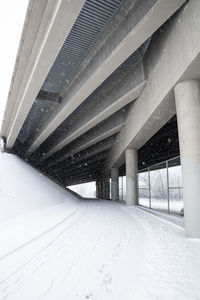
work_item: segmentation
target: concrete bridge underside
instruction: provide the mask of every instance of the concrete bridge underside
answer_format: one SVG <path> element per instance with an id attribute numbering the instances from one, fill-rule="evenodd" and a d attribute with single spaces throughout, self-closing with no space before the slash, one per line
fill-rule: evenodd
<path id="1" fill-rule="evenodd" d="M 118 176 L 127 174 L 127 205 L 138 205 L 138 193 L 137 170 L 155 163 L 181 154 L 184 197 L 186 234 L 191 237 L 200 237 L 200 220 L 199 216 L 200 206 L 200 142 L 199 138 L 200 124 L 200 31 L 199 27 L 200 11 L 200 2 L 196 0 L 104 0 L 76 0 L 70 1 L 46 0 L 38 1 L 30 0 L 6 107 L 1 132 L 4 150 L 18 155 L 58 183 L 64 187 L 74 184 L 92 181 L 96 181 L 99 198 L 109 199 L 109 179 L 112 178 L 112 200 L 118 200 Z"/>

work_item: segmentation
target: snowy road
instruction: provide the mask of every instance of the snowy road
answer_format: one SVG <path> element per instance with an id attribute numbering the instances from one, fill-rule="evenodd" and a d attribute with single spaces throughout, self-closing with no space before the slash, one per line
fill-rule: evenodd
<path id="1" fill-rule="evenodd" d="M 5 222 L 0 227 L 1 240 L 0 257 L 0 299 L 16 300 L 57 299 L 61 300 L 88 299 L 138 300 L 142 299 L 149 300 L 160 299 L 165 300 L 200 299 L 200 241 L 185 239 L 184 230 L 158 218 L 135 208 L 127 207 L 122 204 L 106 201 L 84 200 L 69 208 L 67 204 L 61 204 L 36 212 L 19 217 L 14 220 Z"/>

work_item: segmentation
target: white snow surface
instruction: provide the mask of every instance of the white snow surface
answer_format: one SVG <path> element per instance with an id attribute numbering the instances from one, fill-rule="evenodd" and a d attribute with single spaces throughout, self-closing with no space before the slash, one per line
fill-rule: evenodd
<path id="1" fill-rule="evenodd" d="M 25 213 L 36 211 L 56 204 L 65 202 L 67 199 L 71 206 L 76 206 L 78 199 L 72 193 L 65 190 L 32 167 L 27 163 L 20 159 L 14 155 L 9 154 L 0 152 L 0 222 L 9 218 L 21 215 Z"/>
<path id="2" fill-rule="evenodd" d="M 38 175 L 38 186 L 44 184 L 44 190 L 36 193 L 38 199 L 34 198 L 35 190 L 29 186 L 30 197 L 31 201 L 38 200 L 48 196 L 50 200 L 46 199 L 41 207 L 30 209 L 0 222 L 0 300 L 34 300 L 39 299 L 58 300 L 79 300 L 83 299 L 116 300 L 166 300 L 200 300 L 200 240 L 186 239 L 184 230 L 180 227 L 170 223 L 137 208 L 127 207 L 123 204 L 104 200 L 81 200 L 60 188 L 55 186 L 51 181 Z M 30 167 L 24 164 L 24 173 L 20 173 L 21 180 L 28 176 L 32 176 Z M 22 189 L 20 195 L 15 194 L 14 202 L 20 196 L 25 199 Z M 45 185 L 48 181 L 49 187 L 48 193 Z M 13 172 L 18 171 L 16 164 Z M 18 163 L 21 167 L 24 162 Z M 33 170 L 34 177 L 37 171 Z M 7 200 L 3 197 L 3 203 Z M 52 203 L 52 197 L 56 203 Z M 10 185 L 14 184 L 11 180 Z"/>

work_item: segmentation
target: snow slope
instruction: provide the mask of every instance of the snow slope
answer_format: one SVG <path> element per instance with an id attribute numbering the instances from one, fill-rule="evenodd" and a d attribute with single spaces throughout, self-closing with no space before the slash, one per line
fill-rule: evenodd
<path id="1" fill-rule="evenodd" d="M 43 175 L 26 163 L 19 158 L 14 155 L 9 154 L 0 152 L 0 222 L 9 218 L 24 214 L 25 213 L 48 207 L 60 203 L 62 203 L 67 200 L 69 205 L 75 206 L 78 205 L 78 201 L 77 197 L 68 192 L 49 179 Z"/>
<path id="2" fill-rule="evenodd" d="M 34 300 L 38 299 L 57 300 L 79 300 L 83 299 L 114 300 L 175 300 L 200 300 L 200 241 L 186 239 L 182 228 L 160 219 L 137 208 L 127 207 L 123 204 L 100 200 L 81 200 L 72 195 L 57 187 L 49 187 L 52 191 L 49 195 L 49 199 L 44 199 L 44 203 L 48 202 L 48 205 L 35 208 L 15 217 L 0 222 L 0 300 Z M 33 189 L 31 199 L 34 199 L 35 190 Z M 44 192 L 41 184 L 41 194 L 47 196 Z M 48 184 L 55 186 L 50 180 Z M 43 185 L 47 184 L 46 178 Z"/>

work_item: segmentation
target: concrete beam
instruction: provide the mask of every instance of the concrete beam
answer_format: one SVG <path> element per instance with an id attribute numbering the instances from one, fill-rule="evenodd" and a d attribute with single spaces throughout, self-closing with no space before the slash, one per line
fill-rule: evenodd
<path id="1" fill-rule="evenodd" d="M 121 4 L 120 8 L 113 17 L 108 25 L 104 30 L 90 50 L 89 52 L 80 64 L 78 68 L 72 77 L 63 89 L 60 94 L 63 98 L 67 93 L 69 89 L 75 82 L 81 74 L 86 68 L 87 65 L 92 61 L 95 56 L 105 43 L 106 39 L 107 40 L 108 36 L 111 36 L 119 26 L 121 22 L 125 19 L 131 9 L 134 7 L 137 0 L 123 0 Z"/>
<path id="2" fill-rule="evenodd" d="M 70 145 L 68 149 L 66 149 L 66 154 L 62 155 L 57 159 L 55 160 L 51 159 L 50 165 L 52 166 L 62 161 L 67 159 L 71 156 L 82 151 L 103 140 L 115 134 L 120 131 L 124 124 L 126 119 L 126 113 L 122 111 L 119 111 L 111 117 L 106 120 L 105 121 L 86 133 L 71 145 Z"/>
<path id="3" fill-rule="evenodd" d="M 122 73 L 119 77 L 117 82 L 111 82 L 106 88 L 102 87 L 102 89 L 96 94 L 92 95 L 90 100 L 90 104 L 86 103 L 85 108 L 81 108 L 81 118 L 76 117 L 74 122 L 71 126 L 67 128 L 67 135 L 55 141 L 55 143 L 43 158 L 46 159 L 70 143 L 89 130 L 97 125 L 105 119 L 109 117 L 134 100 L 139 97 L 142 92 L 144 88 L 146 83 L 144 74 L 143 65 L 141 61 L 140 63 L 135 66 L 135 68 L 130 68 L 129 72 L 125 76 Z M 90 114 L 87 112 L 90 111 Z"/>
<path id="4" fill-rule="evenodd" d="M 107 152 L 103 152 L 96 155 L 90 156 L 92 157 L 87 158 L 87 160 L 83 159 L 81 161 L 77 161 L 75 160 L 74 164 L 73 164 L 69 162 L 69 164 L 65 164 L 59 168 L 57 169 L 55 168 L 48 171 L 48 173 L 50 173 L 56 175 L 64 174 L 65 175 L 73 171 L 74 170 L 80 169 L 81 170 L 79 173 L 83 170 L 82 168 L 92 165 L 94 163 L 106 158 L 108 153 Z"/>
<path id="5" fill-rule="evenodd" d="M 117 30 L 110 36 L 109 36 L 104 45 L 98 52 L 94 59 L 93 59 L 84 72 L 80 76 L 68 92 L 63 102 L 60 107 L 60 109 L 53 114 L 48 122 L 44 125 L 39 134 L 35 139 L 27 152 L 30 154 L 43 143 L 52 132 L 84 101 L 117 67 L 121 64 L 145 41 L 181 6 L 186 0 L 175 0 L 171 1 L 161 0 L 152 0 L 150 1 L 138 1 Z"/>
<path id="6" fill-rule="evenodd" d="M 139 149 L 144 144 L 176 113 L 174 99 L 173 87 L 180 81 L 192 78 L 200 78 L 200 73 L 198 72 L 199 62 L 200 44 L 199 25 L 198 21 L 200 17 L 200 3 L 198 0 L 188 1 L 182 9 L 156 38 L 152 43 L 146 58 L 146 64 L 149 76 L 146 86 L 142 94 L 134 103 L 129 112 L 128 118 L 124 126 L 118 135 L 110 153 L 108 161 L 108 168 L 117 167 L 121 166 L 124 162 L 124 153 L 127 148 Z"/>
<path id="7" fill-rule="evenodd" d="M 16 104 L 11 117 L 9 131 L 6 136 L 6 148 L 11 149 L 27 116 L 32 105 L 37 96 L 44 81 L 63 44 L 75 21 L 85 1 L 83 0 L 71 0 L 67 1 L 63 0 L 49 0 L 43 14 L 41 23 L 34 44 L 32 52 L 25 71 L 22 84 L 17 97 Z M 37 20 L 37 15 L 34 14 L 34 19 Z M 26 42 L 29 43 L 28 36 Z"/>
<path id="8" fill-rule="evenodd" d="M 91 177 L 88 178 L 87 176 L 83 178 L 76 181 L 69 181 L 62 183 L 60 183 L 61 185 L 67 187 L 75 185 L 80 184 L 86 183 L 98 180 L 98 178 L 94 177 L 95 178 Z"/>
<path id="9" fill-rule="evenodd" d="M 3 120 L 1 131 L 1 136 L 7 137 L 12 122 L 11 118 L 16 110 L 20 100 L 18 95 L 20 88 L 24 88 L 25 82 L 25 73 L 27 77 L 30 72 L 30 67 L 27 66 L 32 64 L 33 60 L 36 56 L 36 38 L 39 44 L 39 36 L 40 40 L 44 29 L 47 24 L 45 24 L 44 15 L 49 14 L 50 15 L 52 9 L 53 1 L 44 0 L 38 1 L 30 0 L 29 3 L 25 20 L 19 47 L 16 59 L 16 61 L 12 78 L 5 110 Z M 43 28 L 42 30 L 41 25 Z"/>
<path id="10" fill-rule="evenodd" d="M 44 100 L 46 100 L 60 103 L 62 100 L 61 96 L 57 93 L 52 92 L 48 92 L 41 90 L 40 91 L 38 95 L 37 94 L 37 99 L 42 100 L 46 101 Z"/>
<path id="11" fill-rule="evenodd" d="M 73 161 L 76 162 L 86 159 L 97 154 L 105 151 L 110 149 L 112 146 L 114 142 L 114 137 L 110 137 L 88 148 L 81 152 L 76 153 L 76 155 L 72 154 L 66 159 L 64 160 L 66 161 L 73 157 Z M 47 170 L 51 168 L 56 168 L 57 166 L 49 164 L 45 169 Z M 62 161 L 57 164 L 62 166 L 64 162 Z"/>
<path id="12" fill-rule="evenodd" d="M 82 169 L 77 168 L 73 170 L 69 173 L 64 174 L 63 172 L 61 176 L 58 176 L 58 178 L 62 179 L 66 177 L 71 177 L 78 178 L 84 174 L 88 175 L 89 177 L 89 173 L 91 175 L 98 174 L 102 174 L 103 168 L 103 163 L 105 162 L 105 158 L 102 158 L 102 159 L 95 162 L 90 165 L 83 167 L 80 168 Z"/>

